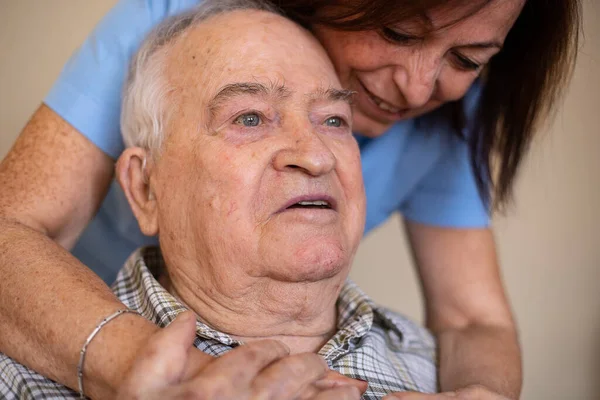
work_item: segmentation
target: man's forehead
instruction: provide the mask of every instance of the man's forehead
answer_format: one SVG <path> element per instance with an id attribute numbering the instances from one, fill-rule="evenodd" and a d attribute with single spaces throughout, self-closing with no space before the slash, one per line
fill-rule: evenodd
<path id="1" fill-rule="evenodd" d="M 318 42 L 307 32 L 280 16 L 254 10 L 247 10 L 240 12 L 231 12 L 211 18 L 189 30 L 173 48 L 169 58 L 167 70 L 168 78 L 172 87 L 181 93 L 195 92 L 194 96 L 202 96 L 202 101 L 217 106 L 225 100 L 242 94 L 269 96 L 280 99 L 287 98 L 292 94 L 301 94 L 315 98 L 325 98 L 345 101 L 352 96 L 335 92 L 342 89 L 334 69 L 326 54 Z M 256 13 L 260 18 L 268 20 L 272 27 L 256 26 Z"/>
<path id="2" fill-rule="evenodd" d="M 234 10 L 212 16 L 189 28 L 179 39 L 182 48 L 190 52 L 199 52 L 203 51 L 213 56 L 217 52 L 225 52 L 243 54 L 246 47 L 264 44 L 263 48 L 271 48 L 268 43 L 286 34 L 290 35 L 284 39 L 294 45 L 307 42 L 305 35 L 298 35 L 301 31 L 293 22 L 279 15 L 264 11 L 249 9 L 245 10 Z"/>
<path id="3" fill-rule="evenodd" d="M 282 16 L 258 10 L 235 10 L 211 17 L 191 28 L 182 35 L 174 45 L 176 53 L 183 53 L 199 62 L 211 62 L 234 67 L 242 67 L 249 62 L 256 68 L 262 65 L 268 66 L 269 61 L 278 63 L 306 61 L 307 56 L 316 63 L 321 62 L 329 63 L 329 59 L 319 43 L 310 33 Z"/>

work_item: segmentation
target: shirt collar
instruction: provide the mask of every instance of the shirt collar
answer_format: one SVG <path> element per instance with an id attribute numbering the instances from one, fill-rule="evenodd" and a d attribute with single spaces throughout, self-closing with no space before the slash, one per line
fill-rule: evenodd
<path id="1" fill-rule="evenodd" d="M 157 279 L 164 270 L 164 260 L 159 247 L 153 246 L 139 249 L 129 258 L 118 275 L 113 287 L 117 294 L 124 291 L 138 299 L 133 307 L 145 317 L 162 327 L 169 325 L 179 314 L 187 310 L 186 306 L 162 286 Z M 337 303 L 338 315 L 337 330 L 333 337 L 323 346 L 319 353 L 328 360 L 353 349 L 358 340 L 369 332 L 373 325 L 375 307 L 371 299 L 351 281 L 347 280 L 340 293 Z M 243 343 L 226 334 L 218 331 L 197 320 L 197 336 L 216 340 L 227 346 L 235 346 Z"/>

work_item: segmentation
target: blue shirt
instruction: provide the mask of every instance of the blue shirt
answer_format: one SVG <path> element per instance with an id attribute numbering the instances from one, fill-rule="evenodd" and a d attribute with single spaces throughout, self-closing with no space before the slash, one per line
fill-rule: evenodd
<path id="1" fill-rule="evenodd" d="M 449 122 L 432 114 L 419 119 L 399 122 L 383 135 L 374 139 L 356 136 L 360 146 L 367 199 L 366 233 L 385 221 L 393 212 L 400 211 L 406 219 L 430 225 L 463 228 L 488 226 L 488 211 L 480 198 L 471 168 L 467 143 L 454 134 Z M 124 147 L 119 126 L 122 87 L 130 59 L 149 30 L 165 18 L 197 5 L 201 0 L 120 0 L 98 25 L 68 62 L 45 100 L 47 105 L 112 158 L 117 159 Z M 73 254 L 108 282 L 112 281 L 128 256 L 139 246 L 156 243 L 156 239 L 145 237 L 140 231 L 123 193 L 114 182 L 97 215 L 84 232 L 73 250 Z M 467 110 L 474 108 L 478 90 L 474 88 L 467 95 Z"/>

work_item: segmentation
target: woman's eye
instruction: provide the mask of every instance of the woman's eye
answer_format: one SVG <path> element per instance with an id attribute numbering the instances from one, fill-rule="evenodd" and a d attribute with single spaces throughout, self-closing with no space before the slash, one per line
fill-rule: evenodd
<path id="1" fill-rule="evenodd" d="M 454 53 L 454 55 L 459 66 L 461 68 L 465 70 L 474 71 L 479 69 L 482 65 L 482 64 L 476 62 L 466 57 L 459 53 Z"/>
<path id="2" fill-rule="evenodd" d="M 404 45 L 411 44 L 419 40 L 419 38 L 414 36 L 402 33 L 386 27 L 381 30 L 383 36 L 389 41 L 398 44 Z"/>
<path id="3" fill-rule="evenodd" d="M 344 123 L 343 119 L 339 117 L 330 117 L 325 120 L 325 125 L 332 127 L 341 127 Z"/>
<path id="4" fill-rule="evenodd" d="M 261 120 L 260 116 L 256 113 L 248 113 L 239 116 L 235 119 L 234 123 L 245 126 L 246 127 L 254 127 L 258 126 L 261 122 Z"/>

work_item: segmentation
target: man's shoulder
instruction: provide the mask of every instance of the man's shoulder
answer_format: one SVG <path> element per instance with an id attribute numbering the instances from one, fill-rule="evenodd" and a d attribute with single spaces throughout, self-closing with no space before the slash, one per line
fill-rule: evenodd
<path id="1" fill-rule="evenodd" d="M 78 393 L 39 374 L 17 362 L 4 354 L 0 352 L 0 398 L 8 400 L 18 399 L 22 400 L 49 399 L 79 399 Z"/>

